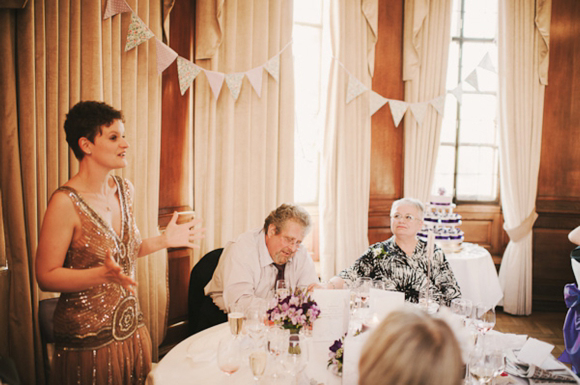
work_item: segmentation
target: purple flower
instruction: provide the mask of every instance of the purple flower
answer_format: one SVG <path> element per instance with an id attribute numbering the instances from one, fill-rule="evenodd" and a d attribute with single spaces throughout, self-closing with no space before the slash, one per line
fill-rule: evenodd
<path id="1" fill-rule="evenodd" d="M 331 345 L 329 349 L 334 353 L 336 353 L 338 349 L 340 349 L 341 348 L 343 344 L 341 339 L 339 339 L 334 341 L 333 345 Z"/>

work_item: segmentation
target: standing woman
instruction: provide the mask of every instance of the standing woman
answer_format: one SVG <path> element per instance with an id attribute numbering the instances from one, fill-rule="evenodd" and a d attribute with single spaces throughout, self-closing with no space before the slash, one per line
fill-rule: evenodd
<path id="1" fill-rule="evenodd" d="M 54 316 L 55 349 L 51 380 L 51 384 L 143 384 L 151 368 L 152 354 L 151 340 L 140 309 L 135 288 L 136 259 L 167 247 L 197 247 L 192 241 L 202 238 L 203 229 L 193 229 L 201 220 L 194 220 L 178 226 L 176 212 L 162 235 L 142 240 L 133 215 L 133 201 L 134 187 L 128 180 L 112 175 L 110 171 L 127 166 L 126 156 L 129 145 L 125 139 L 122 113 L 103 102 L 85 101 L 77 104 L 68 112 L 64 126 L 67 141 L 80 163 L 79 172 L 52 194 L 41 228 L 36 259 L 36 274 L 39 287 L 45 291 L 62 292 Z"/>

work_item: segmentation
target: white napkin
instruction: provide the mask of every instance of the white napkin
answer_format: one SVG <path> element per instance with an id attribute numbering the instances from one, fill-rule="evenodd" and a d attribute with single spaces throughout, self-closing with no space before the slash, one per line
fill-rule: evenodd
<path id="1" fill-rule="evenodd" d="M 212 335 L 206 335 L 204 337 L 191 342 L 187 349 L 186 357 L 195 363 L 207 363 L 216 360 L 217 350 L 209 347 L 215 344 L 215 337 Z"/>

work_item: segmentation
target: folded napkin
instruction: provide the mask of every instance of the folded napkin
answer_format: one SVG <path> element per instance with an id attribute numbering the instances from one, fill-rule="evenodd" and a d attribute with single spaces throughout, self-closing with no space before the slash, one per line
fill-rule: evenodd
<path id="1" fill-rule="evenodd" d="M 537 384 L 567 384 L 565 383 L 577 384 L 576 379 L 565 369 L 555 371 L 553 370 L 546 370 L 536 366 L 518 361 L 513 352 L 508 353 L 506 357 L 506 370 L 510 375 L 529 379 L 530 385 Z"/>

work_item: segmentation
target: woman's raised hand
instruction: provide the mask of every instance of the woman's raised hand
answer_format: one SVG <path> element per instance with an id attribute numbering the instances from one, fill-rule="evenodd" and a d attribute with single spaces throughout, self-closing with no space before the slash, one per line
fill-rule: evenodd
<path id="1" fill-rule="evenodd" d="M 136 294 L 135 289 L 137 282 L 122 272 L 122 269 L 117 262 L 113 260 L 112 255 L 111 249 L 107 249 L 105 258 L 104 262 L 105 270 L 105 278 L 107 282 L 111 283 L 115 283 L 120 285 L 131 292 L 131 293 Z"/>
<path id="2" fill-rule="evenodd" d="M 178 213 L 174 212 L 172 217 L 166 228 L 165 233 L 167 243 L 167 247 L 182 247 L 199 248 L 199 245 L 192 243 L 196 240 L 205 238 L 204 237 L 205 228 L 196 229 L 195 226 L 201 222 L 201 219 L 195 219 L 183 224 L 177 224 Z"/>

